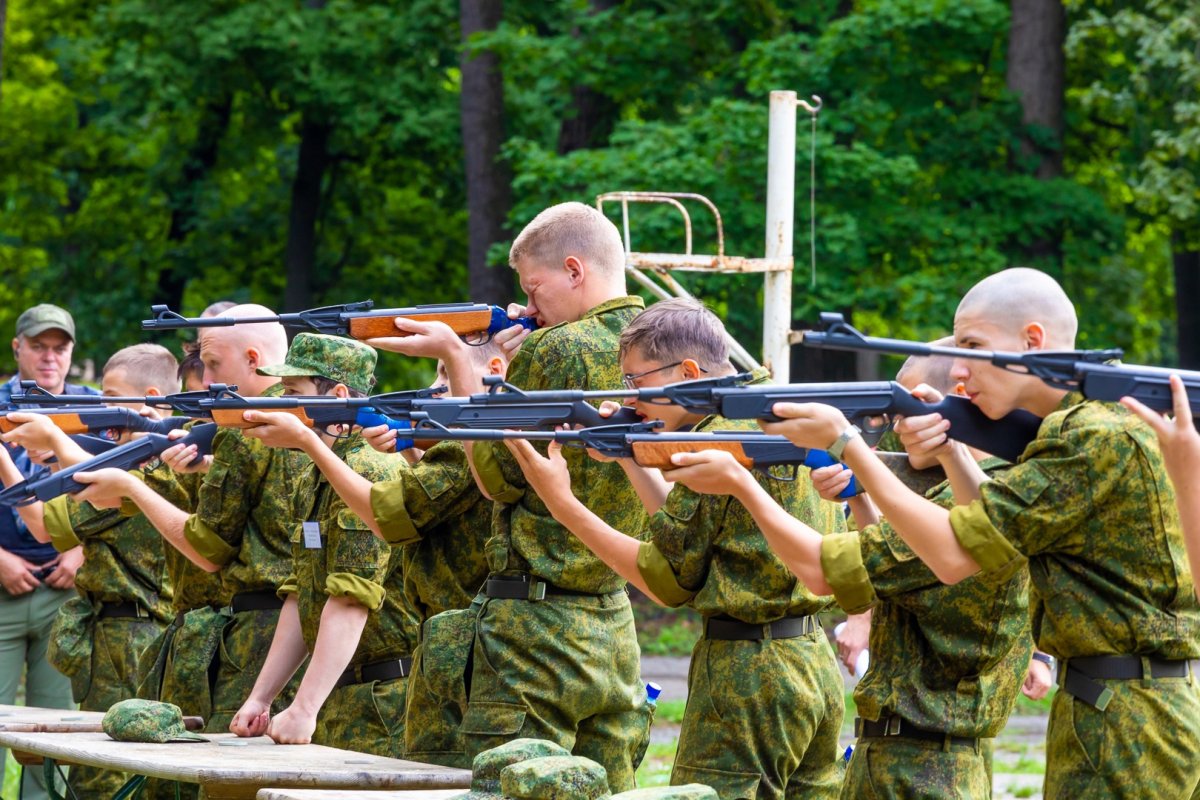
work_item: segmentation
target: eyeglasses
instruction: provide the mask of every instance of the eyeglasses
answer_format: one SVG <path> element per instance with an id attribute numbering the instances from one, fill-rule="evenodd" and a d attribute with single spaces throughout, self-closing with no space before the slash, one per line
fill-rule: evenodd
<path id="1" fill-rule="evenodd" d="M 681 360 L 663 366 L 638 373 L 632 374 L 627 373 L 622 376 L 624 385 L 628 390 L 635 390 L 639 388 L 636 384 L 636 381 L 646 376 L 659 372 L 674 368 L 682 364 Z M 700 372 L 707 374 L 708 370 L 698 366 Z"/>

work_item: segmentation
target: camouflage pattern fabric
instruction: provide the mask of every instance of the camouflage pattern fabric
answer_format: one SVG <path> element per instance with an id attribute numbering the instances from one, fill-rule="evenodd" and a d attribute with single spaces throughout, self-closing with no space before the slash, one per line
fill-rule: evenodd
<path id="1" fill-rule="evenodd" d="M 469 700 L 462 727 L 465 749 L 470 757 L 517 737 L 547 739 L 603 765 L 613 790 L 634 788 L 634 756 L 645 747 L 651 712 L 639 674 L 639 658 L 632 612 L 627 593 L 617 592 L 600 596 L 563 596 L 541 601 L 490 599 L 481 602 L 473 649 Z"/>
<path id="2" fill-rule="evenodd" d="M 952 586 L 944 585 L 885 521 L 856 533 L 827 537 L 822 546 L 822 566 L 836 598 L 848 613 L 858 614 L 874 606 L 870 634 L 871 666 L 854 693 L 859 716 L 873 721 L 895 713 L 917 727 L 970 738 L 994 737 L 1003 729 L 1024 679 L 1031 654 L 1028 615 L 1028 572 L 1023 569 L 1003 583 L 988 582 L 975 575 Z M 930 500 L 944 507 L 953 507 L 953 494 L 947 482 L 929 492 Z M 1007 463 L 993 457 L 979 464 L 990 476 L 1003 476 Z"/>
<path id="3" fill-rule="evenodd" d="M 422 622 L 444 610 L 467 608 L 488 574 L 485 544 L 490 535 L 492 503 L 484 498 L 477 488 L 461 443 L 446 441 L 429 448 L 418 463 L 400 469 L 394 480 L 374 483 L 371 492 L 371 501 L 377 523 L 388 542 L 403 548 L 405 595 Z"/>
<path id="4" fill-rule="evenodd" d="M 699 784 L 689 784 L 684 786 L 652 787 L 632 790 L 612 796 L 612 800 L 720 800 L 716 791 L 710 787 Z"/>
<path id="5" fill-rule="evenodd" d="M 371 611 L 349 666 L 357 666 L 385 659 L 410 656 L 416 647 L 419 625 L 414 610 L 405 602 L 401 551 L 376 538 L 365 522 L 355 515 L 310 462 L 300 495 L 302 519 L 318 522 L 322 547 L 307 548 L 298 524 L 292 536 L 293 574 L 286 583 L 295 587 L 302 634 L 311 653 L 315 646 L 326 599 L 331 596 L 345 596 Z M 334 442 L 333 452 L 358 474 L 373 482 L 394 479 L 403 459 L 371 449 L 358 433 Z"/>
<path id="6" fill-rule="evenodd" d="M 375 383 L 374 376 L 377 354 L 373 348 L 356 340 L 338 336 L 308 332 L 301 332 L 296 335 L 290 345 L 283 364 L 260 367 L 255 371 L 260 375 L 278 377 L 324 377 L 365 394 L 369 393 Z"/>
<path id="7" fill-rule="evenodd" d="M 841 797 L 850 800 L 976 800 L 991 797 L 991 786 L 982 755 L 977 748 L 954 744 L 948 748 L 937 742 L 892 737 L 888 738 L 859 738 L 849 764 Z"/>
<path id="8" fill-rule="evenodd" d="M 279 615 L 279 610 L 256 610 L 236 613 L 222 631 L 212 695 L 212 711 L 205 728 L 205 732 L 228 732 L 231 720 L 250 694 L 270 647 Z M 291 704 L 303 674 L 303 666 L 288 682 L 272 704 L 272 714 L 277 713 Z"/>
<path id="9" fill-rule="evenodd" d="M 833 605 L 830 599 L 815 597 L 773 552 L 748 511 L 729 495 L 700 494 L 680 484 L 672 488 L 662 508 L 649 521 L 647 541 L 639 548 L 638 565 L 643 578 L 659 598 L 670 605 L 687 605 L 706 617 L 722 615 L 756 625 L 787 617 L 815 614 Z M 779 481 L 757 472 L 753 473 L 760 484 L 788 512 L 823 534 L 846 529 L 841 504 L 824 501 L 816 492 L 806 470 L 799 471 L 795 481 Z M 717 430 L 759 430 L 754 420 L 730 420 L 710 415 L 693 428 L 698 432 Z"/>
<path id="10" fill-rule="evenodd" d="M 351 685 L 333 689 L 319 713 L 313 736 L 313 743 L 395 758 L 405 758 L 405 714 L 407 679 L 398 678 L 384 682 L 377 681 Z"/>
<path id="11" fill-rule="evenodd" d="M 700 640 L 693 651 L 688 680 L 688 699 L 670 783 L 675 784 L 703 783 L 716 789 L 722 800 L 764 800 L 838 797 L 842 776 L 838 738 L 844 715 L 843 685 L 831 647 L 820 629 L 807 635 L 788 639 L 756 641 L 732 641 Z"/>
<path id="12" fill-rule="evenodd" d="M 569 756 L 569 751 L 550 741 L 528 738 L 517 738 L 479 753 L 471 765 L 472 777 L 470 790 L 462 795 L 457 795 L 451 800 L 494 800 L 500 796 L 502 772 L 508 767 L 528 760 L 551 756 Z"/>
<path id="13" fill-rule="evenodd" d="M 304 493 L 298 490 L 311 461 L 301 452 L 268 447 L 234 429 L 221 429 L 214 438 L 213 461 L 199 488 L 195 513 L 186 522 L 183 533 L 199 554 L 221 566 L 221 605 L 228 605 L 234 595 L 248 591 L 276 590 L 291 572 L 291 538 L 301 515 L 297 505 Z M 262 396 L 277 396 L 283 390 L 277 384 Z"/>
<path id="14" fill-rule="evenodd" d="M 432 616 L 422 624 L 421 641 L 414 655 L 413 670 L 408 679 L 408 696 L 406 710 L 405 749 L 407 758 L 451 767 L 467 769 L 472 768 L 472 758 L 467 754 L 461 728 L 468 702 L 467 687 L 478 615 L 483 601 L 480 596 L 467 609 L 454 609 Z"/>
<path id="15" fill-rule="evenodd" d="M 1153 680 L 1106 680 L 1101 682 L 1113 691 L 1113 698 L 1103 712 L 1059 689 L 1054 697 L 1047 735 L 1047 759 L 1044 797 L 1048 800 L 1064 800 L 1078 798 L 1118 798 L 1125 800 L 1160 798 L 1200 799 L 1200 686 L 1195 675 L 1190 678 L 1165 678 Z"/>
<path id="16" fill-rule="evenodd" d="M 549 514 L 543 502 L 527 486 L 519 466 L 503 443 L 481 442 L 474 444 L 477 463 L 489 472 L 498 468 L 511 491 L 495 511 L 488 557 L 492 571 L 527 571 L 562 588 L 601 594 L 621 589 L 625 582 Z M 618 352 L 619 334 L 645 305 L 638 297 L 620 297 L 601 304 L 588 311 L 580 320 L 537 330 L 529 335 L 508 367 L 507 381 L 525 390 L 594 390 L 623 388 Z M 631 535 L 640 535 L 646 521 L 641 502 L 618 463 L 599 463 L 579 448 L 563 449 L 572 480 L 572 490 L 581 502 L 613 527 Z M 546 444 L 534 443 L 544 455 Z"/>
<path id="17" fill-rule="evenodd" d="M 103 731 L 116 741 L 151 743 L 164 743 L 176 741 L 207 741 L 202 737 L 186 730 L 181 709 L 173 704 L 139 699 L 128 699 L 117 703 L 107 710 L 102 721 Z"/>
<path id="18" fill-rule="evenodd" d="M 501 773 L 501 789 L 505 796 L 521 800 L 598 800 L 611 797 L 604 768 L 592 760 L 578 756 L 548 756 L 524 761 L 505 768 Z"/>
<path id="19" fill-rule="evenodd" d="M 951 510 L 950 521 L 957 537 L 982 568 L 985 579 L 1003 579 L 1028 558 L 1032 585 L 1032 626 L 1038 649 L 1064 660 L 1077 656 L 1116 654 L 1152 655 L 1166 659 L 1194 659 L 1200 656 L 1200 611 L 1180 532 L 1174 492 L 1167 477 L 1155 436 L 1146 424 L 1118 404 L 1089 401 L 1072 392 L 1045 421 L 1017 464 L 1000 479 L 983 483 L 979 501 Z M 1122 755 L 1097 758 L 1091 765 L 1099 774 L 1094 785 L 1116 787 L 1146 775 L 1155 781 L 1159 796 L 1189 796 L 1200 779 L 1200 758 L 1190 757 L 1190 772 L 1174 770 L 1177 744 L 1200 741 L 1200 714 L 1195 714 L 1195 685 L 1181 695 L 1165 680 L 1131 682 L 1122 691 L 1144 690 L 1145 709 L 1136 703 L 1111 704 L 1103 714 L 1102 731 L 1119 731 L 1130 740 L 1113 751 L 1138 754 L 1137 778 L 1127 771 L 1132 763 Z M 1047 788 L 1071 782 L 1079 746 L 1067 735 L 1074 712 L 1084 704 L 1062 700 L 1052 706 L 1047 749 Z M 1169 736 L 1144 725 L 1143 714 L 1154 716 L 1160 708 Z"/>

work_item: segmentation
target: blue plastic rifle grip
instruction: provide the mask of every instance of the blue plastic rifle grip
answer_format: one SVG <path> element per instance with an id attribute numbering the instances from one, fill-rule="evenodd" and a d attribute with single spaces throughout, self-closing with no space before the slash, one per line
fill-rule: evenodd
<path id="1" fill-rule="evenodd" d="M 491 306 L 491 321 L 488 328 L 487 333 L 493 335 L 498 332 L 514 326 L 519 326 L 531 331 L 539 328 L 535 318 L 527 317 L 509 318 L 505 309 L 495 306 Z"/>
<path id="2" fill-rule="evenodd" d="M 803 464 L 810 469 L 815 469 L 834 465 L 838 465 L 845 469 L 845 465 L 831 457 L 825 450 L 809 450 Z M 861 490 L 856 477 L 852 477 L 850 484 L 837 496 L 843 499 L 849 499 L 859 494 Z"/>
<path id="3" fill-rule="evenodd" d="M 361 427 L 372 427 L 382 425 L 394 430 L 411 433 L 412 429 L 409 421 L 393 419 L 367 408 L 362 408 L 357 412 L 355 423 Z M 395 439 L 395 448 L 397 452 L 414 447 L 415 443 L 412 438 L 399 438 Z"/>

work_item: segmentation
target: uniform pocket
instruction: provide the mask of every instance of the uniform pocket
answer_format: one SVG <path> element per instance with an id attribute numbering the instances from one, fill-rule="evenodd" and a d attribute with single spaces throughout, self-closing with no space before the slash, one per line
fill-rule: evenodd
<path id="1" fill-rule="evenodd" d="M 524 724 L 527 712 L 523 705 L 489 702 L 476 702 L 470 704 L 464 717 L 462 727 L 463 733 L 490 736 L 511 736 L 520 732 Z"/>
<path id="2" fill-rule="evenodd" d="M 471 656 L 474 643 L 477 609 L 471 607 L 441 612 L 426 620 L 422 627 L 420 668 L 421 678 L 428 691 L 441 698 L 466 706 L 468 695 L 466 684 L 469 673 Z"/>

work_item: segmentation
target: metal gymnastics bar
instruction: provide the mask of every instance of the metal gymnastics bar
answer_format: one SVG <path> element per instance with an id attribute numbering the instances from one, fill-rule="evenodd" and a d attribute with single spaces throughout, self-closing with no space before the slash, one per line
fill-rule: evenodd
<path id="1" fill-rule="evenodd" d="M 803 108 L 813 119 L 814 150 L 809 160 L 815 193 L 815 121 L 821 107 L 820 97 L 812 96 L 813 104 L 799 99 L 794 91 L 774 91 L 770 93 L 765 244 L 764 258 L 754 258 L 726 255 L 722 217 L 716 205 L 704 195 L 684 192 L 636 191 L 607 192 L 596 196 L 596 206 L 603 212 L 605 202 L 620 202 L 627 274 L 658 299 L 692 296 L 672 275 L 673 270 L 733 274 L 761 273 L 764 277 L 762 365 L 768 369 L 776 382 L 785 383 L 789 380 L 790 365 L 792 293 L 796 125 L 797 108 Z M 676 209 L 684 222 L 684 253 L 640 253 L 632 250 L 629 211 L 630 203 L 666 204 Z M 711 213 L 716 224 L 717 254 L 693 254 L 692 218 L 684 201 L 699 203 Z M 755 369 L 761 363 L 730 335 L 729 340 L 733 361 L 743 369 Z M 810 215 L 811 256 L 815 280 L 815 215 Z"/>

